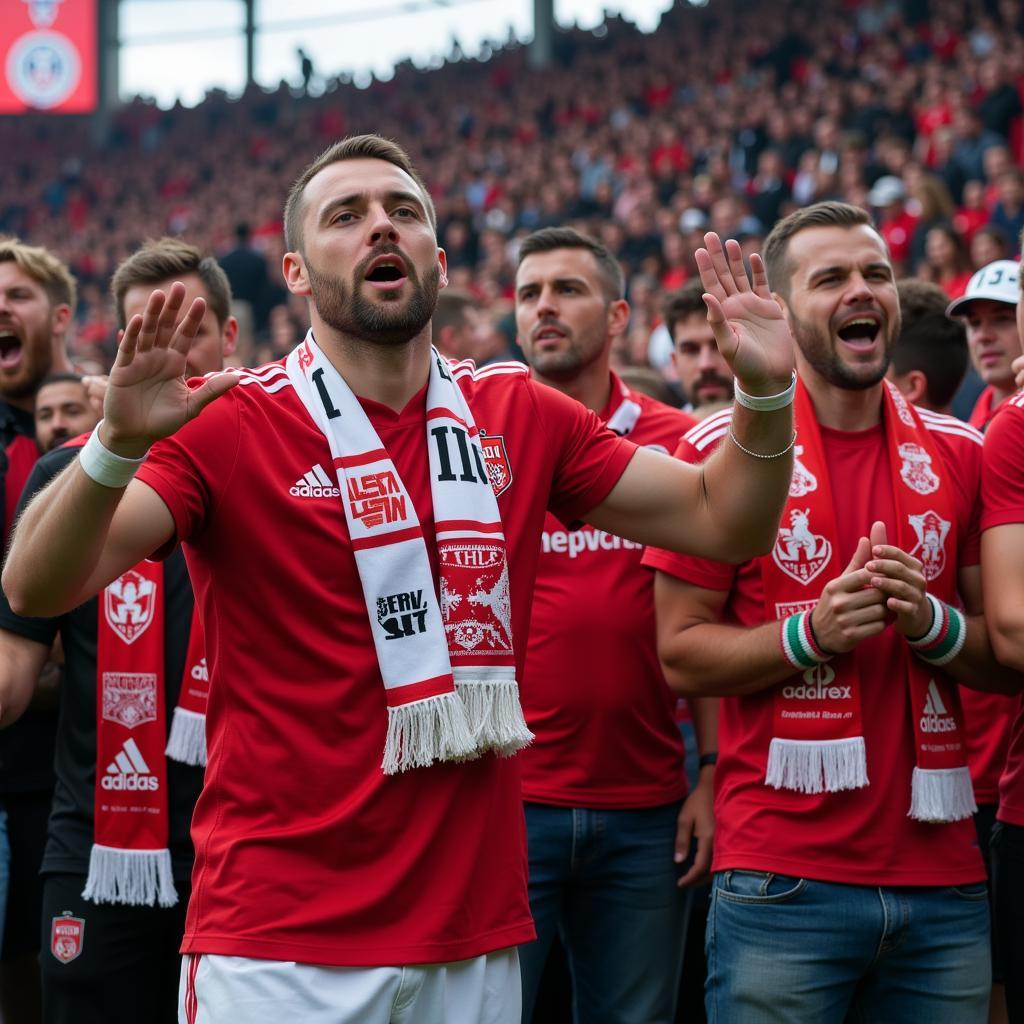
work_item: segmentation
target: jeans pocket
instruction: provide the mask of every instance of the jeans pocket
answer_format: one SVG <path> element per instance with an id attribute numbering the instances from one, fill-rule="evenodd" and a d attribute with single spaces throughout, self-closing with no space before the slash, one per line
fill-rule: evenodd
<path id="1" fill-rule="evenodd" d="M 980 902 L 988 900 L 988 885 L 983 882 L 957 886 L 950 887 L 950 891 L 957 897 L 968 902 Z"/>
<path id="2" fill-rule="evenodd" d="M 798 897 L 807 887 L 808 881 L 803 878 L 773 873 L 758 872 L 746 870 L 729 870 L 717 877 L 715 889 L 719 897 L 727 901 L 744 904 L 776 904 L 788 902 Z"/>

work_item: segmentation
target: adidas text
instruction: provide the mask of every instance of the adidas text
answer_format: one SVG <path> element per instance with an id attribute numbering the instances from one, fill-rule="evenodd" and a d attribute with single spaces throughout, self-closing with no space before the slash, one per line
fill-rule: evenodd
<path id="1" fill-rule="evenodd" d="M 131 775 L 105 775 L 101 780 L 101 785 L 105 790 L 140 791 L 155 791 L 159 789 L 159 780 L 157 776 L 149 775 L 129 774 Z"/>

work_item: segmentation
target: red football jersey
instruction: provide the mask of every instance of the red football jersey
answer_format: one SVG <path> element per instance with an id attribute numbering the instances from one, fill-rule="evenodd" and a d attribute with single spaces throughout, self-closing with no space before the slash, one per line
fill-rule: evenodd
<path id="1" fill-rule="evenodd" d="M 211 689 L 207 719 L 209 763 L 193 823 L 196 863 L 182 951 L 354 966 L 396 965 L 459 960 L 530 940 L 534 933 L 527 900 L 525 842 L 517 762 L 493 757 L 384 776 L 380 767 L 386 728 L 386 700 L 328 443 L 299 401 L 280 363 L 243 373 L 242 383 L 153 451 L 138 477 L 158 492 L 173 516 L 205 622 Z M 464 364 L 454 371 L 480 429 L 506 535 L 519 675 L 525 658 L 530 599 L 545 512 L 549 508 L 570 522 L 602 502 L 636 450 L 575 401 L 531 381 L 525 367 L 503 363 L 475 372 Z M 411 495 L 426 537 L 433 536 L 424 389 L 399 413 L 371 401 L 362 403 Z M 436 554 L 428 543 L 436 580 Z"/>
<path id="2" fill-rule="evenodd" d="M 1020 392 L 1000 407 L 1000 414 L 994 418 L 985 435 L 984 457 L 982 530 L 1004 525 L 1024 523 L 1024 407 L 1024 392 Z M 1024 826 L 1024 694 L 1013 699 L 1015 711 L 1006 762 L 999 786 L 999 808 L 996 818 L 1009 824 Z"/>
<path id="3" fill-rule="evenodd" d="M 980 805 L 997 803 L 999 799 L 999 782 L 1006 763 L 1012 725 L 1018 704 L 1018 697 L 980 691 L 962 686 L 960 692 L 965 722 L 965 741 L 976 801 Z"/>
<path id="4" fill-rule="evenodd" d="M 921 823 L 908 816 L 914 760 L 913 725 L 906 678 L 893 678 L 892 665 L 900 665 L 902 640 L 892 628 L 857 646 L 869 787 L 832 794 L 807 794 L 768 787 L 764 780 L 773 725 L 773 689 L 752 696 L 723 698 L 720 709 L 714 870 L 749 869 L 861 885 L 952 885 L 980 881 L 985 877 L 972 820 L 939 825 Z M 848 564 L 860 539 L 876 519 L 885 522 L 890 538 L 896 535 L 888 448 L 881 425 L 863 432 L 846 433 L 820 428 L 832 490 L 841 565 Z M 981 434 L 956 419 L 918 410 L 943 459 L 944 480 L 951 485 L 957 510 L 956 533 L 959 566 L 975 565 L 979 559 L 978 495 L 981 470 Z M 724 615 L 727 622 L 750 627 L 766 621 L 761 570 L 756 560 L 738 567 L 651 550 L 644 562 L 698 587 L 730 592 Z M 688 433 L 677 454 L 690 462 L 702 461 L 726 433 L 729 411 L 711 417 Z"/>
<path id="5" fill-rule="evenodd" d="M 524 800 L 554 805 L 611 808 L 652 807 L 679 799 L 686 793 L 681 735 L 675 719 L 676 699 L 665 683 L 657 656 L 653 601 L 653 575 L 641 566 L 642 546 L 585 525 L 571 532 L 551 513 L 545 520 L 533 600 L 528 652 L 521 693 L 525 716 L 537 739 L 520 756 Z M 611 399 L 599 417 L 636 444 L 671 452 L 695 421 L 686 414 L 628 389 L 613 375 Z"/>

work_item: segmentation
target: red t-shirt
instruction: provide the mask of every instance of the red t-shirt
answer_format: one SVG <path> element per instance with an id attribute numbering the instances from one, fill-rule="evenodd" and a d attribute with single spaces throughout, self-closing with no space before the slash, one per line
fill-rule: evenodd
<path id="1" fill-rule="evenodd" d="M 770 689 L 752 696 L 723 698 L 720 708 L 714 870 L 751 869 L 860 885 L 955 885 L 984 879 L 972 820 L 939 825 L 922 823 L 908 817 L 914 764 L 914 734 L 906 678 L 893 678 L 892 666 L 901 664 L 903 640 L 891 628 L 857 647 L 869 787 L 839 793 L 811 795 L 765 786 L 764 778 L 773 726 L 773 693 Z M 896 534 L 888 448 L 881 426 L 862 432 L 844 433 L 822 428 L 822 439 L 832 490 L 841 565 L 849 563 L 860 537 L 868 534 L 872 521 L 883 520 L 890 538 Z M 954 492 L 958 564 L 967 567 L 979 561 L 978 493 L 981 470 L 981 436 L 954 418 L 918 410 L 946 467 L 933 467 Z M 757 560 L 737 566 L 650 550 L 644 562 L 698 587 L 729 592 L 724 621 L 750 627 L 767 621 L 761 573 Z M 707 419 L 687 434 L 677 454 L 688 461 L 701 461 L 724 436 L 730 415 L 728 410 Z"/>
<path id="2" fill-rule="evenodd" d="M 397 965 L 460 960 L 530 940 L 534 933 L 527 899 L 525 842 L 517 761 L 492 757 L 384 776 L 380 768 L 387 721 L 385 694 L 338 488 L 330 484 L 331 451 L 278 364 L 242 373 L 242 383 L 153 451 L 138 477 L 157 491 L 172 513 L 204 619 L 211 684 L 207 724 L 209 764 L 192 826 L 197 859 L 182 951 L 354 966 Z M 497 364 L 475 373 L 466 364 L 453 371 L 482 430 L 507 541 L 519 675 L 525 658 L 529 604 L 546 508 L 571 522 L 601 502 L 618 480 L 635 447 L 604 429 L 595 415 L 560 393 L 531 382 L 524 366 Z M 411 495 L 426 536 L 433 536 L 423 389 L 400 414 L 371 401 L 362 403 Z"/>
<path id="3" fill-rule="evenodd" d="M 994 418 L 985 435 L 984 457 L 982 530 L 1010 524 L 1024 523 L 1024 465 L 1021 454 L 1024 450 L 1024 392 L 1020 392 L 1000 406 L 1000 414 Z M 1014 698 L 1015 712 L 1005 767 L 999 785 L 999 801 L 998 820 L 1018 826 L 1024 826 L 1024 695 Z"/>
<path id="4" fill-rule="evenodd" d="M 681 735 L 675 720 L 676 699 L 664 681 L 656 649 L 652 575 L 641 566 L 642 546 L 587 526 L 571 532 L 550 513 L 545 519 L 533 604 L 526 666 L 521 690 L 525 716 L 537 739 L 520 756 L 524 799 L 540 803 L 580 807 L 623 808 L 658 806 L 679 799 L 686 793 Z M 638 444 L 671 452 L 694 422 L 692 417 L 628 389 L 614 376 L 611 399 L 599 417 Z"/>
<path id="5" fill-rule="evenodd" d="M 995 391 L 991 386 L 987 386 L 979 394 L 969 418 L 969 423 L 980 431 L 986 431 L 993 418 L 1004 407 L 1002 402 L 996 402 Z"/>
<path id="6" fill-rule="evenodd" d="M 965 721 L 965 740 L 976 802 L 980 805 L 997 803 L 999 799 L 999 782 L 1006 763 L 1012 724 L 1018 705 L 1018 696 L 984 692 L 961 686 L 960 693 Z"/>

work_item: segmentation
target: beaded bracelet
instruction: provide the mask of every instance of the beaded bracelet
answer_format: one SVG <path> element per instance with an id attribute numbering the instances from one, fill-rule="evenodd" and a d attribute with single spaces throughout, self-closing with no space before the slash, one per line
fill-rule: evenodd
<path id="1" fill-rule="evenodd" d="M 960 653 L 966 640 L 967 624 L 965 616 L 957 609 L 941 601 L 929 593 L 925 595 L 932 608 L 933 617 L 931 627 L 923 636 L 916 638 L 908 638 L 908 643 L 918 657 L 932 665 L 941 666 L 948 664 Z"/>
<path id="2" fill-rule="evenodd" d="M 84 473 L 99 485 L 114 489 L 126 487 L 145 460 L 145 456 L 138 459 L 125 458 L 109 451 L 99 438 L 99 423 L 79 453 L 79 464 Z"/>
<path id="3" fill-rule="evenodd" d="M 777 452 L 768 454 L 759 453 L 745 447 L 738 439 L 730 423 L 728 431 L 728 436 L 739 450 L 745 454 L 756 459 L 769 460 L 779 458 L 786 455 L 795 445 L 797 434 L 795 429 L 788 445 L 783 449 Z"/>
<path id="4" fill-rule="evenodd" d="M 780 643 L 785 660 L 794 668 L 803 671 L 830 660 L 834 655 L 825 651 L 818 642 L 811 625 L 809 610 L 792 615 L 780 621 Z"/>

